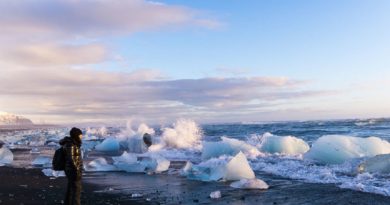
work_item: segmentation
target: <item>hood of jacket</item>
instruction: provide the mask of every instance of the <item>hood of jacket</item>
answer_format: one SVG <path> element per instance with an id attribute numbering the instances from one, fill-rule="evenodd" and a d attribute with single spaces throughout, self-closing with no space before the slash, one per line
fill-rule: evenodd
<path id="1" fill-rule="evenodd" d="M 59 141 L 59 144 L 62 146 L 67 144 L 71 144 L 69 143 L 74 144 L 79 146 L 82 144 L 80 143 L 68 136 L 66 137 L 65 137 Z"/>

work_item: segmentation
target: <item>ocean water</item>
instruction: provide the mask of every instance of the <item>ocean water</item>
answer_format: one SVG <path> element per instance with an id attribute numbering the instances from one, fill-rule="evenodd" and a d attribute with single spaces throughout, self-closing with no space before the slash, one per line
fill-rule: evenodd
<path id="1" fill-rule="evenodd" d="M 86 128 L 83 147 L 85 160 L 89 161 L 101 156 L 108 158 L 114 155 L 120 155 L 125 149 L 130 149 L 128 143 L 116 153 L 100 153 L 95 151 L 94 147 L 106 138 L 111 138 L 123 141 L 146 132 L 154 134 L 156 146 L 150 151 L 160 155 L 171 161 L 190 161 L 195 164 L 205 161 L 202 157 L 202 146 L 204 142 L 218 142 L 223 137 L 234 138 L 250 144 L 253 137 L 261 136 L 265 133 L 271 133 L 278 136 L 293 136 L 303 140 L 311 147 L 317 140 L 326 135 L 339 135 L 366 138 L 374 136 L 384 140 L 390 142 L 390 119 L 355 119 L 353 120 L 311 121 L 287 122 L 245 122 L 225 124 L 198 124 L 190 120 L 179 120 L 175 124 L 167 126 L 129 125 L 125 127 L 108 127 Z M 365 156 L 357 157 L 338 164 L 317 163 L 306 159 L 303 154 L 262 153 L 256 156 L 247 156 L 250 166 L 255 172 L 257 176 L 268 175 L 285 178 L 287 180 L 299 180 L 303 182 L 323 184 L 332 184 L 340 188 L 390 196 L 390 173 L 371 173 L 365 172 L 361 173 L 357 172 L 358 166 L 370 157 Z M 18 156 L 12 166 L 25 166 L 32 158 L 50 156 L 56 148 L 56 142 L 67 134 L 69 128 L 49 128 L 43 129 L 0 132 L 0 140 L 6 142 L 7 146 L 13 149 L 25 149 L 30 151 L 25 153 L 29 160 L 21 161 L 26 158 Z M 182 167 L 176 167 L 164 174 L 173 175 Z M 51 165 L 39 165 L 46 167 Z"/>

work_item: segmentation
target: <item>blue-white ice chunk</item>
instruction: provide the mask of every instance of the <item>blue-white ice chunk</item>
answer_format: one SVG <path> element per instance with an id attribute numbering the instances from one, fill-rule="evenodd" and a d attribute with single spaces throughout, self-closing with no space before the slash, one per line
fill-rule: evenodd
<path id="1" fill-rule="evenodd" d="M 190 179 L 205 181 L 217 181 L 222 180 L 227 181 L 245 179 L 251 179 L 255 178 L 255 175 L 247 160 L 246 156 L 240 151 L 238 154 L 229 160 L 227 157 L 213 158 L 207 161 L 203 162 L 198 165 L 194 165 L 190 171 L 187 171 L 187 177 Z"/>
<path id="2" fill-rule="evenodd" d="M 142 136 L 140 135 L 136 135 L 129 138 L 128 137 L 127 143 L 128 147 L 128 151 L 132 153 L 146 153 L 148 150 L 148 148 L 144 142 Z"/>
<path id="3" fill-rule="evenodd" d="M 114 164 L 118 169 L 119 170 L 132 173 L 144 173 L 146 170 L 146 166 L 140 162 L 129 163 L 121 162 L 114 162 Z"/>
<path id="4" fill-rule="evenodd" d="M 381 154 L 390 154 L 390 143 L 385 140 L 376 137 L 372 137 L 364 138 L 348 136 L 336 135 L 327 135 L 321 137 L 315 141 L 310 150 L 303 156 L 307 159 L 313 160 L 317 161 L 321 163 L 334 164 L 340 164 L 348 160 L 355 158 L 368 157 L 372 157 Z"/>
<path id="5" fill-rule="evenodd" d="M 180 171 L 180 175 L 183 176 L 187 176 L 190 172 L 192 170 L 193 164 L 189 161 L 187 161 L 185 165 Z"/>
<path id="6" fill-rule="evenodd" d="M 105 158 L 101 157 L 98 158 L 93 160 L 94 161 L 89 162 L 85 168 L 86 171 L 116 171 L 118 170 L 117 167 L 108 163 Z"/>
<path id="7" fill-rule="evenodd" d="M 247 179 L 251 179 L 255 178 L 255 175 L 247 160 L 246 156 L 241 152 L 239 152 L 235 157 L 230 160 L 226 166 L 224 178 L 224 180 L 230 181 L 233 180 Z"/>
<path id="8" fill-rule="evenodd" d="M 4 147 L 0 148 L 0 166 L 4 166 L 6 164 L 11 164 L 13 162 L 13 158 L 14 158 L 13 154 L 7 147 L 3 146 Z"/>
<path id="9" fill-rule="evenodd" d="M 280 136 L 274 135 L 270 133 L 266 133 L 260 136 L 255 135 L 251 137 L 249 141 L 257 146 L 261 152 L 274 154 L 275 153 L 293 155 L 303 154 L 307 152 L 310 148 L 308 144 L 303 140 L 292 136 Z"/>
<path id="10" fill-rule="evenodd" d="M 153 155 L 149 158 L 145 158 L 140 162 L 145 165 L 147 173 L 148 172 L 160 173 L 168 170 L 170 165 L 170 161 L 161 156 L 157 155 Z"/>
<path id="11" fill-rule="evenodd" d="M 371 158 L 366 159 L 364 162 L 359 165 L 358 170 L 360 172 L 380 173 L 390 174 L 390 154 L 384 154 L 382 155 L 378 155 Z"/>
<path id="12" fill-rule="evenodd" d="M 241 179 L 241 180 L 231 183 L 230 186 L 234 188 L 243 189 L 268 189 L 269 187 L 269 185 L 265 182 L 263 180 L 257 179 Z"/>
<path id="13" fill-rule="evenodd" d="M 142 160 L 137 160 L 136 156 L 125 152 L 121 157 L 113 158 L 114 160 L 114 165 L 120 170 L 128 172 L 139 172 L 160 173 L 168 170 L 170 165 L 170 161 L 161 156 L 157 155 L 151 155 L 147 157 L 142 158 Z"/>
<path id="14" fill-rule="evenodd" d="M 50 169 L 52 168 L 46 168 L 48 169 L 43 169 L 42 172 L 43 172 L 45 176 L 52 177 L 63 177 L 65 176 L 65 172 L 63 171 L 57 171 Z"/>
<path id="15" fill-rule="evenodd" d="M 118 140 L 117 140 L 113 138 L 107 138 L 100 144 L 96 145 L 95 149 L 98 151 L 107 152 L 115 152 L 119 150 L 119 144 Z"/>
<path id="16" fill-rule="evenodd" d="M 133 163 L 137 162 L 137 155 L 135 154 L 129 153 L 126 151 L 124 151 L 122 155 L 117 157 L 113 157 L 111 158 L 115 161 L 113 162 L 119 162 L 117 163 L 121 162 L 130 164 Z"/>

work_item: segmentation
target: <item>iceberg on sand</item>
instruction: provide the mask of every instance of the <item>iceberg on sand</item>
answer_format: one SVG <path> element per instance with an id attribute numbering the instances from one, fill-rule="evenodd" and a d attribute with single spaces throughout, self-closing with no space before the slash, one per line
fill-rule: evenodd
<path id="1" fill-rule="evenodd" d="M 202 159 L 209 159 L 214 157 L 218 157 L 224 155 L 229 155 L 233 156 L 240 152 L 242 152 L 246 155 L 251 157 L 252 158 L 259 156 L 261 153 L 257 148 L 243 141 L 235 139 L 225 137 L 221 137 L 222 141 L 216 142 L 203 142 L 202 155 Z"/>
<path id="2" fill-rule="evenodd" d="M 45 176 L 52 177 L 63 177 L 65 176 L 65 172 L 63 171 L 56 171 L 49 168 L 45 169 L 42 170 L 42 171 Z"/>
<path id="3" fill-rule="evenodd" d="M 204 181 L 214 181 L 223 180 L 228 181 L 244 179 L 251 179 L 255 178 L 255 175 L 249 164 L 245 156 L 241 151 L 239 153 L 228 161 L 227 161 L 226 157 L 214 158 L 196 165 L 192 166 L 190 170 L 182 171 L 182 173 L 188 173 L 186 178 Z M 187 166 L 184 168 L 189 169 Z"/>
<path id="4" fill-rule="evenodd" d="M 241 179 L 241 180 L 231 183 L 230 186 L 234 188 L 245 189 L 268 189 L 269 187 L 269 185 L 265 182 L 263 180 L 257 179 Z"/>
<path id="5" fill-rule="evenodd" d="M 303 158 L 317 161 L 321 163 L 330 164 L 340 164 L 348 160 L 355 158 L 368 157 L 372 157 L 381 154 L 390 154 L 390 143 L 386 141 L 376 137 L 372 137 L 364 138 L 348 136 L 336 135 L 327 135 L 321 137 L 315 141 L 311 148 L 304 156 Z"/>
<path id="6" fill-rule="evenodd" d="M 170 165 L 170 161 L 158 155 L 151 155 L 142 159 L 143 160 L 138 160 L 136 155 L 129 153 L 125 152 L 119 157 L 113 157 L 114 163 L 115 166 L 120 170 L 128 172 L 151 172 L 160 173 L 168 170 Z"/>

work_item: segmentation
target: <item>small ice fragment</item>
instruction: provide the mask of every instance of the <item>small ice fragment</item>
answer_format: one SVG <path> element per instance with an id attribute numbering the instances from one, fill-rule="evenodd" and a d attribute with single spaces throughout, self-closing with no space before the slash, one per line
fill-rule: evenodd
<path id="1" fill-rule="evenodd" d="M 215 199 L 221 198 L 221 192 L 219 191 L 215 191 L 210 193 L 210 198 Z"/>
<path id="2" fill-rule="evenodd" d="M 32 154 L 39 154 L 40 152 L 38 148 L 36 147 L 35 147 L 31 149 L 30 152 Z"/>
<path id="3" fill-rule="evenodd" d="M 49 168 L 45 169 L 43 169 L 42 172 L 43 172 L 45 176 L 52 177 L 56 178 L 59 177 L 64 177 L 65 175 L 64 171 L 56 171 Z M 49 178 L 51 179 L 53 178 Z"/>
<path id="4" fill-rule="evenodd" d="M 245 189 L 267 189 L 269 188 L 268 184 L 263 181 L 259 179 L 242 179 L 239 181 L 237 181 L 230 184 L 230 186 L 234 188 Z"/>
<path id="5" fill-rule="evenodd" d="M 134 193 L 130 196 L 133 198 L 138 198 L 144 196 L 142 194 L 138 193 Z"/>

